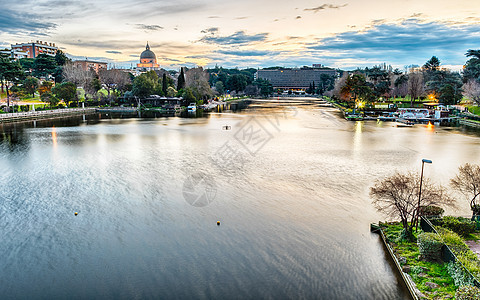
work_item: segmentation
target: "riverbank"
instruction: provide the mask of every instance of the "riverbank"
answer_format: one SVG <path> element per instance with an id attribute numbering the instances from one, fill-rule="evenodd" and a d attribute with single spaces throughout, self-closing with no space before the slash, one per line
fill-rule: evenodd
<path id="1" fill-rule="evenodd" d="M 413 240 L 402 239 L 403 226 L 398 222 L 391 222 L 372 224 L 372 232 L 379 233 L 396 267 L 413 299 L 448 299 L 456 297 L 458 299 L 477 299 L 475 298 L 461 298 L 467 294 L 463 290 L 473 291 L 476 296 L 480 295 L 478 276 L 478 268 L 480 261 L 473 251 L 479 248 L 478 239 L 479 231 L 476 223 L 466 218 L 446 216 L 448 217 L 435 217 L 427 219 L 422 217 L 421 230 L 413 232 Z M 462 233 L 461 237 L 457 232 Z"/>

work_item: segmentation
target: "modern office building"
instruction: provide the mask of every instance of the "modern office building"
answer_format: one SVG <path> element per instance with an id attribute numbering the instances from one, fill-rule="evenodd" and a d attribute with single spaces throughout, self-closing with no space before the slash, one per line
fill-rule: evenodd
<path id="1" fill-rule="evenodd" d="M 314 81 L 317 87 L 321 81 L 321 75 L 324 74 L 336 77 L 337 73 L 335 69 L 329 68 L 317 64 L 312 67 L 292 68 L 270 69 L 262 69 L 257 71 L 256 78 L 269 80 L 274 89 L 304 90 L 310 87 Z"/>
<path id="2" fill-rule="evenodd" d="M 58 50 L 58 49 L 55 45 L 55 43 L 49 43 L 37 40 L 36 42 L 24 43 L 18 43 L 14 45 L 12 43 L 11 48 L 12 50 L 27 53 L 27 58 L 35 58 L 40 54 L 45 54 L 51 56 L 55 56 L 55 55 Z"/>

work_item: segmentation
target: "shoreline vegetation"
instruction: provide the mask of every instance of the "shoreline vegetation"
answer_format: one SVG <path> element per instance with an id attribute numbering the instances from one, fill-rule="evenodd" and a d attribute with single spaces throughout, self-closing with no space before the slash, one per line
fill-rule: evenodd
<path id="1" fill-rule="evenodd" d="M 413 239 L 409 240 L 402 238 L 403 227 L 400 222 L 391 222 L 379 223 L 377 228 L 383 231 L 387 243 L 392 247 L 395 259 L 399 262 L 403 272 L 415 285 L 415 292 L 418 299 L 475 299 L 479 299 L 480 291 L 478 287 L 480 280 L 480 265 L 479 254 L 474 252 L 467 246 L 466 241 L 471 245 L 479 245 L 480 233 L 480 223 L 465 218 L 448 216 L 442 217 L 429 218 L 433 228 L 433 232 L 427 232 L 428 226 L 413 233 Z"/>

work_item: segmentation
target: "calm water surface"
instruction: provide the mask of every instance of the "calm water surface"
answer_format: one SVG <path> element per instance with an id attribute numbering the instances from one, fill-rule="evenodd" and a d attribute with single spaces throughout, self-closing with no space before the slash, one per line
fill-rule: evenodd
<path id="1" fill-rule="evenodd" d="M 335 109 L 323 107 L 317 103 L 276 105 L 266 102 L 259 102 L 240 112 L 213 113 L 203 118 L 113 118 L 107 115 L 93 115 L 70 119 L 1 125 L 0 164 L 1 171 L 0 208 L 0 298 L 135 298 L 173 298 L 368 299 L 407 299 L 376 235 L 369 233 L 369 223 L 384 219 L 371 206 L 367 191 L 373 180 L 397 170 L 419 170 L 421 158 L 433 159 L 433 164 L 426 167 L 426 175 L 446 184 L 461 163 L 479 161 L 480 134 L 474 132 L 444 127 L 430 129 L 421 125 L 410 128 L 396 128 L 390 123 L 344 121 Z M 454 213 L 469 215 L 468 203 L 462 202 Z M 200 176 L 205 180 L 194 185 Z"/>

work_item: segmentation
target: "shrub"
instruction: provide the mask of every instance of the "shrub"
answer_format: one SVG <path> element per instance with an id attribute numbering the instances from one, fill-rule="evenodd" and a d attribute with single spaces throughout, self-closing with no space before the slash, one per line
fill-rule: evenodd
<path id="1" fill-rule="evenodd" d="M 458 262 L 450 261 L 447 266 L 447 271 L 454 281 L 455 286 L 469 286 L 473 285 L 473 279 Z"/>
<path id="2" fill-rule="evenodd" d="M 434 233 L 424 232 L 419 234 L 417 238 L 417 242 L 419 249 L 420 254 L 422 258 L 428 261 L 441 261 L 441 251 L 443 244 L 442 240 L 438 234 Z"/>
<path id="3" fill-rule="evenodd" d="M 456 291 L 455 298 L 458 300 L 473 300 L 480 299 L 480 289 L 474 286 L 466 285 L 467 286 L 462 286 Z"/>
<path id="4" fill-rule="evenodd" d="M 444 213 L 444 209 L 440 208 L 442 207 L 434 206 L 421 206 L 420 209 L 420 214 L 421 216 L 438 217 L 442 217 L 440 216 Z"/>
<path id="5" fill-rule="evenodd" d="M 475 231 L 476 223 L 468 219 L 459 217 L 447 216 L 445 217 L 444 217 L 442 221 L 443 221 L 441 226 L 445 227 L 453 231 L 462 236 L 467 236 Z"/>

